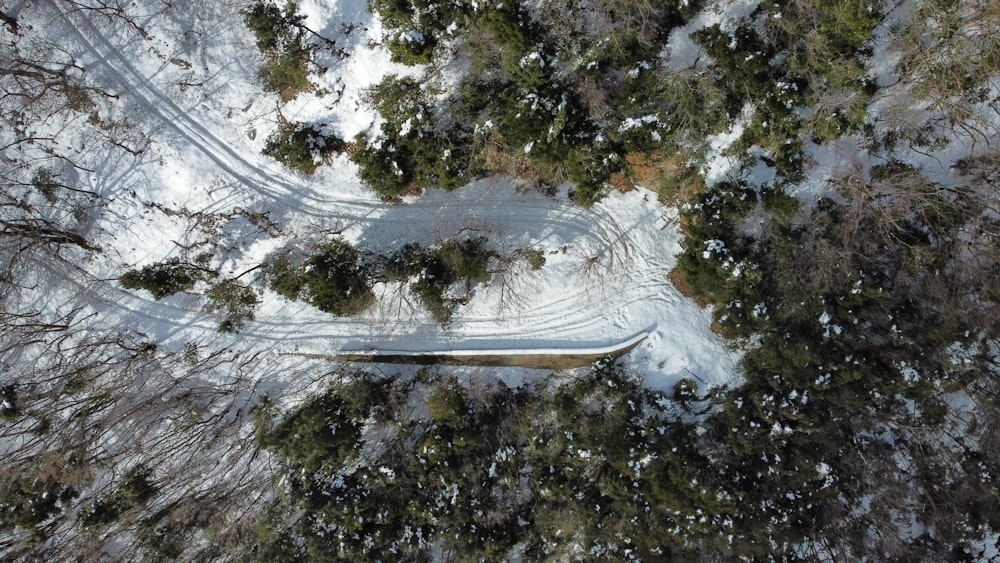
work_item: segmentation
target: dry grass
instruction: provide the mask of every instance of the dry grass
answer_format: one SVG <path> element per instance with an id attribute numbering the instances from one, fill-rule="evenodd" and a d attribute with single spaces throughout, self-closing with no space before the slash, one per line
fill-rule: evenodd
<path id="1" fill-rule="evenodd" d="M 540 190 L 544 186 L 556 186 L 566 181 L 564 167 L 560 165 L 540 165 L 533 162 L 521 150 L 513 150 L 493 142 L 487 142 L 482 148 L 480 153 L 487 171 L 492 174 L 505 175 L 529 182 Z"/>
<path id="2" fill-rule="evenodd" d="M 645 186 L 658 192 L 660 201 L 666 205 L 676 205 L 690 199 L 704 188 L 704 183 L 697 171 L 687 166 L 682 156 L 678 154 L 656 153 L 635 153 L 627 155 L 626 160 L 629 167 L 629 179 L 635 184 Z"/>
<path id="3" fill-rule="evenodd" d="M 694 300 L 700 307 L 704 308 L 708 306 L 709 302 L 707 298 L 698 294 L 694 287 L 689 283 L 684 274 L 679 268 L 676 267 L 669 272 L 668 277 L 671 282 L 678 290 L 683 295 Z"/>
<path id="4" fill-rule="evenodd" d="M 616 173 L 611 176 L 609 183 L 618 191 L 622 193 L 626 193 L 635 189 L 635 184 L 625 173 Z"/>

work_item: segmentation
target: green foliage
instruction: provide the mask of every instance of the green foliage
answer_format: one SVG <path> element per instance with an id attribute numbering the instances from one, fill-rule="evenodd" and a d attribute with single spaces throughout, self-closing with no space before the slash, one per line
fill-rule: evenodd
<path id="1" fill-rule="evenodd" d="M 378 112 L 385 119 L 394 123 L 401 123 L 417 115 L 425 112 L 430 113 L 424 98 L 420 82 L 413 77 L 405 76 L 401 77 L 395 74 L 389 74 L 383 78 L 381 82 L 367 89 L 363 96 L 363 101 Z"/>
<path id="2" fill-rule="evenodd" d="M 152 469 L 141 463 L 125 471 L 118 485 L 118 494 L 125 506 L 134 509 L 145 505 L 158 494 L 159 489 L 151 479 L 153 473 Z"/>
<path id="3" fill-rule="evenodd" d="M 172 521 L 158 521 L 154 519 L 154 521 L 144 520 L 141 525 L 139 536 L 151 559 L 155 561 L 172 561 L 181 558 L 190 541 L 183 527 Z"/>
<path id="4" fill-rule="evenodd" d="M 490 107 L 489 112 L 497 122 L 496 137 L 513 150 L 522 151 L 532 161 L 547 164 L 562 163 L 574 148 L 583 147 L 591 143 L 595 136 L 594 125 L 587 115 L 585 104 L 578 94 L 566 85 L 553 85 L 548 93 L 523 92 L 513 89 L 504 91 L 502 96 L 498 97 Z"/>
<path id="5" fill-rule="evenodd" d="M 438 379 L 426 398 L 426 403 L 432 417 L 436 420 L 443 423 L 452 423 L 464 415 L 467 410 L 468 397 L 467 390 L 454 377 Z"/>
<path id="6" fill-rule="evenodd" d="M 688 283 L 699 293 L 718 303 L 727 304 L 754 279 L 747 270 L 751 259 L 750 240 L 739 234 L 737 227 L 755 206 L 757 198 L 754 191 L 738 184 L 722 182 L 703 192 L 697 201 L 682 208 L 682 223 L 687 241 L 686 250 L 678 257 L 678 266 Z"/>
<path id="7" fill-rule="evenodd" d="M 77 516 L 77 524 L 84 529 L 95 529 L 108 526 L 120 519 L 126 512 L 143 508 L 147 503 L 159 493 L 159 489 L 151 480 L 152 470 L 143 464 L 138 464 L 125 472 L 111 493 L 99 497 L 87 504 Z"/>
<path id="8" fill-rule="evenodd" d="M 333 154 L 342 151 L 345 145 L 343 141 L 334 135 L 326 135 L 314 126 L 288 122 L 282 122 L 276 131 L 269 136 L 262 151 L 265 155 L 273 157 L 289 168 L 308 174 L 314 174 L 318 164 Z"/>
<path id="9" fill-rule="evenodd" d="M 113 496 L 102 497 L 88 503 L 77 516 L 77 524 L 84 529 L 94 529 L 106 527 L 117 521 L 125 511 L 125 507 L 120 498 Z"/>
<path id="10" fill-rule="evenodd" d="M 541 250 L 527 248 L 517 250 L 517 256 L 525 260 L 532 270 L 539 270 L 545 265 L 546 261 L 545 255 Z"/>
<path id="11" fill-rule="evenodd" d="M 0 484 L 0 529 L 10 531 L 16 527 L 29 532 L 36 537 L 43 533 L 41 529 L 42 525 L 65 510 L 79 494 L 74 488 L 51 478 L 41 478 L 30 475 L 10 479 Z"/>
<path id="12" fill-rule="evenodd" d="M 954 124 L 969 120 L 983 126 L 983 116 L 971 107 L 988 101 L 992 95 L 990 81 L 1000 70 L 1000 46 L 994 39 L 1000 31 L 1000 12 L 993 3 L 966 4 L 940 0 L 921 0 L 914 4 L 912 15 L 901 27 L 899 37 L 903 47 L 899 73 L 913 84 L 912 95 L 927 102 Z"/>
<path id="13" fill-rule="evenodd" d="M 378 14 L 382 23 L 389 32 L 387 45 L 394 61 L 409 65 L 425 64 L 432 61 L 435 50 L 439 43 L 438 37 L 446 34 L 449 26 L 465 21 L 465 14 L 469 8 L 462 3 L 448 0 L 371 0 L 368 7 L 371 11 Z"/>
<path id="14" fill-rule="evenodd" d="M 380 435 L 380 446 L 365 463 L 357 464 L 357 433 L 345 440 L 350 453 L 315 448 L 329 439 L 330 429 L 356 429 L 372 412 L 312 402 L 285 417 L 267 448 L 291 462 L 284 477 L 290 485 L 271 508 L 258 534 L 263 552 L 284 544 L 293 553 L 305 552 L 335 559 L 356 559 L 394 551 L 403 559 L 421 560 L 443 550 L 456 560 L 503 559 L 520 543 L 522 557 L 550 559 L 581 544 L 601 546 L 605 555 L 680 556 L 689 534 L 719 528 L 732 509 L 728 493 L 713 482 L 707 461 L 694 449 L 691 429 L 662 418 L 653 405 L 658 398 L 642 390 L 637 381 L 606 362 L 587 375 L 550 387 L 512 390 L 501 384 L 479 386 L 473 394 L 453 377 L 435 378 L 425 398 L 430 418 L 424 419 L 393 408 Z M 309 451 L 311 472 L 302 463 L 302 450 Z M 304 413 L 320 419 L 314 424 L 305 422 Z M 376 404 L 387 394 L 370 393 Z M 337 413 L 335 421 L 321 415 Z"/>
<path id="15" fill-rule="evenodd" d="M 242 284 L 235 280 L 226 280 L 213 285 L 208 291 L 207 295 L 210 301 L 206 306 L 206 310 L 212 313 L 221 313 L 226 317 L 220 322 L 219 331 L 228 333 L 237 332 L 244 326 L 246 322 L 254 318 L 255 310 L 260 301 L 257 292 L 248 285 Z"/>
<path id="16" fill-rule="evenodd" d="M 282 10 L 273 4 L 258 0 L 254 4 L 242 11 L 244 22 L 255 35 L 258 48 L 264 56 L 265 62 L 259 71 L 264 89 L 278 94 L 284 102 L 294 98 L 298 93 L 313 89 L 308 77 L 308 65 L 312 49 L 304 41 L 304 33 L 301 22 L 305 18 L 296 14 L 296 4 L 290 0 Z"/>
<path id="17" fill-rule="evenodd" d="M 346 463 L 355 454 L 360 443 L 360 423 L 350 418 L 343 397 L 334 392 L 314 399 L 297 411 L 287 417 L 274 429 L 258 429 L 257 440 L 261 446 L 270 449 L 283 458 L 298 465 L 310 473 L 316 472 L 325 466 Z"/>
<path id="18" fill-rule="evenodd" d="M 613 174 L 620 171 L 624 162 L 621 153 L 605 143 L 595 143 L 574 149 L 570 154 L 566 163 L 566 174 L 575 186 L 572 195 L 574 201 L 588 208 L 601 199 L 608 190 L 608 182 Z"/>
<path id="19" fill-rule="evenodd" d="M 434 51 L 438 42 L 431 36 L 418 29 L 409 29 L 398 34 L 389 41 L 387 45 L 392 61 L 411 66 L 430 63 L 433 59 Z"/>
<path id="20" fill-rule="evenodd" d="M 191 290 L 197 282 L 216 276 L 215 272 L 204 267 L 187 263 L 182 263 L 179 258 L 171 258 L 160 263 L 146 266 L 138 270 L 129 270 L 119 278 L 119 283 L 124 287 L 130 289 L 142 289 L 150 292 L 156 300 L 172 295 L 179 292 Z"/>
<path id="21" fill-rule="evenodd" d="M 543 51 L 533 51 L 524 55 L 515 62 L 511 61 L 506 69 L 509 78 L 519 89 L 525 92 L 542 92 L 548 90 L 554 79 L 553 61 L 550 55 Z"/>
<path id="22" fill-rule="evenodd" d="M 263 88 L 267 91 L 278 94 L 282 101 L 289 101 L 295 98 L 299 93 L 311 91 L 314 87 L 309 78 L 308 64 L 311 51 L 308 47 L 303 46 L 296 48 L 290 48 L 285 51 L 265 54 L 265 63 L 258 72 Z"/>
<path id="23" fill-rule="evenodd" d="M 364 148 L 352 154 L 352 159 L 359 167 L 359 178 L 370 188 L 386 200 L 393 201 L 404 195 L 417 193 L 424 188 L 436 187 L 450 190 L 460 187 L 473 179 L 475 170 L 468 143 L 468 133 L 458 127 L 443 131 L 416 129 L 407 130 L 394 128 L 394 124 L 384 123 L 381 130 L 382 134 L 372 142 L 366 142 Z M 427 123 L 417 123 L 414 127 L 424 127 Z"/>
<path id="24" fill-rule="evenodd" d="M 770 186 L 760 190 L 761 202 L 764 210 L 770 213 L 779 220 L 788 221 L 797 213 L 801 205 L 800 201 L 795 197 L 790 195 L 781 188 L 777 186 Z"/>
<path id="25" fill-rule="evenodd" d="M 366 102 L 379 111 L 387 119 L 380 127 L 380 135 L 371 140 L 361 137 L 357 140 L 363 147 L 352 153 L 351 158 L 359 167 L 359 176 L 364 183 L 386 200 L 396 200 L 403 195 L 417 193 L 423 188 L 436 187 L 446 189 L 455 189 L 470 181 L 478 171 L 478 165 L 472 154 L 470 131 L 457 122 L 444 126 L 434 118 L 434 112 L 426 102 L 424 93 L 413 79 L 390 75 L 366 94 Z"/>
<path id="26" fill-rule="evenodd" d="M 487 269 L 488 260 L 492 255 L 486 248 L 486 237 L 479 237 L 460 240 L 452 239 L 442 243 L 432 251 L 433 257 L 443 265 L 450 273 L 448 277 L 478 282 L 486 282 L 489 278 L 489 273 Z"/>
<path id="27" fill-rule="evenodd" d="M 296 27 L 304 17 L 296 15 L 296 3 L 291 1 L 287 2 L 283 10 L 276 5 L 262 0 L 258 0 L 252 5 L 241 12 L 247 26 L 255 35 L 258 49 L 263 52 L 281 50 L 300 39 L 301 33 Z"/>
<path id="28" fill-rule="evenodd" d="M 374 300 L 367 273 L 361 262 L 361 254 L 342 240 L 336 239 L 317 247 L 317 253 L 309 256 L 298 265 L 293 265 L 285 254 L 272 259 L 264 273 L 271 288 L 282 296 L 292 300 L 302 299 L 321 310 L 339 316 L 348 316 L 357 314 L 368 308 Z"/>
<path id="29" fill-rule="evenodd" d="M 386 260 L 384 270 L 388 279 L 407 280 L 418 277 L 410 286 L 411 290 L 439 323 L 445 325 L 450 321 L 453 309 L 462 300 L 445 296 L 447 292 L 456 282 L 464 282 L 467 288 L 474 282 L 486 282 L 489 278 L 487 267 L 490 257 L 494 255 L 485 248 L 486 238 L 480 238 L 446 241 L 430 249 L 424 249 L 417 245 L 407 245 Z"/>
<path id="30" fill-rule="evenodd" d="M 288 300 L 297 300 L 305 287 L 305 281 L 301 276 L 298 268 L 290 260 L 288 254 L 284 253 L 272 257 L 266 267 L 265 276 L 271 289 Z"/>

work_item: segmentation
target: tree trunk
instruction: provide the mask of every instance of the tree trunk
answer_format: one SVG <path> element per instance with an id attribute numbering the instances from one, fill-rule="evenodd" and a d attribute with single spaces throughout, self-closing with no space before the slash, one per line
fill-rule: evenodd
<path id="1" fill-rule="evenodd" d="M 11 33 L 15 35 L 19 35 L 19 28 L 18 23 L 16 18 L 12 17 L 6 13 L 0 10 L 0 19 L 6 26 Z"/>

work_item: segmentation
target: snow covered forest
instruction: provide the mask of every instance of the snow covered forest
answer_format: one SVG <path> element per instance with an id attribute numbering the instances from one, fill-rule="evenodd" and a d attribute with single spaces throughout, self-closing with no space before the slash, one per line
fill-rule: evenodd
<path id="1" fill-rule="evenodd" d="M 998 561 L 1000 553 L 1000 3 L 963 0 L 0 0 L 0 559 L 14 561 Z"/>

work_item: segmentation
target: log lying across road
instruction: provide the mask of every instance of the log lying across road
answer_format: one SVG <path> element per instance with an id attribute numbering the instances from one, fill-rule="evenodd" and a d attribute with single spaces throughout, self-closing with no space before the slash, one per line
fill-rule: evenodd
<path id="1" fill-rule="evenodd" d="M 381 350 L 343 351 L 335 356 L 337 360 L 355 362 L 389 363 L 431 365 L 515 366 L 544 369 L 565 369 L 588 366 L 597 361 L 609 357 L 618 357 L 628 352 L 651 334 L 655 327 L 646 330 L 627 339 L 607 346 L 579 348 L 568 347 L 564 348 L 474 349 L 460 349 L 429 351 Z"/>

